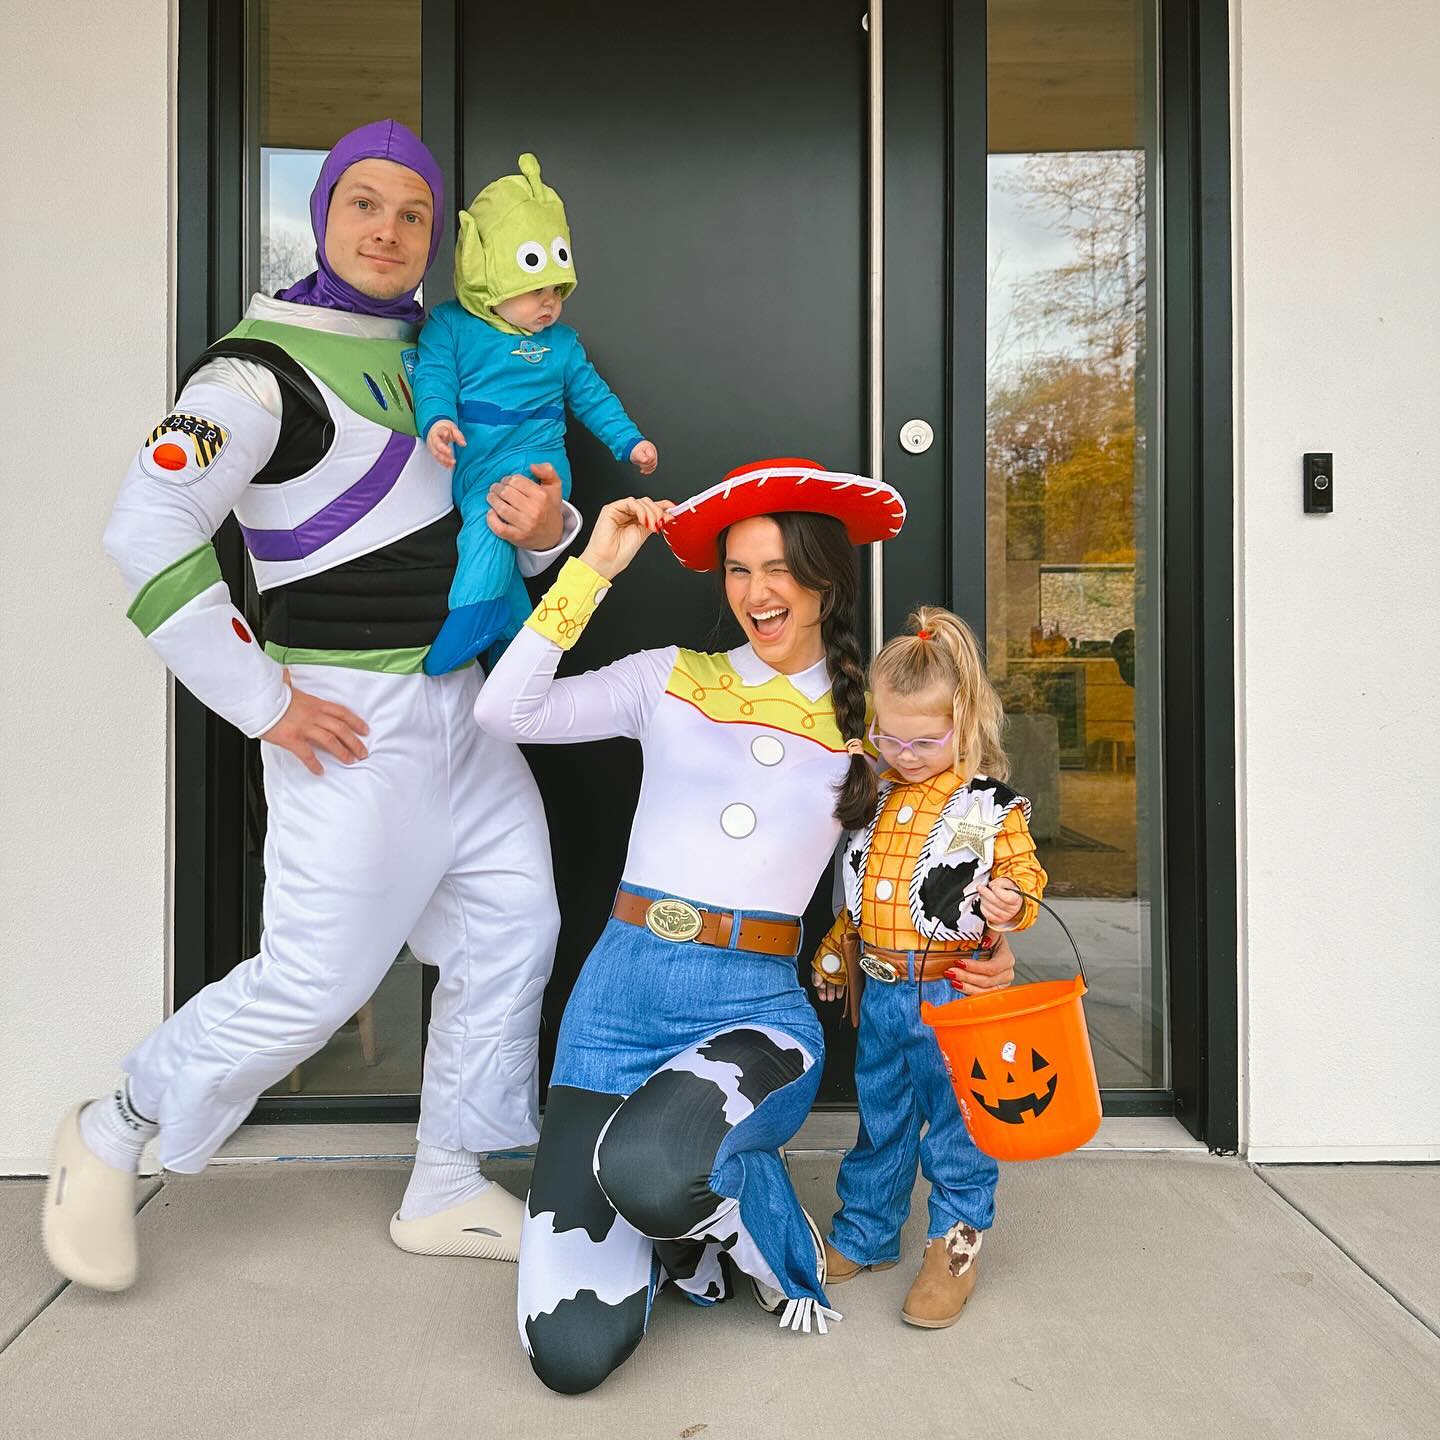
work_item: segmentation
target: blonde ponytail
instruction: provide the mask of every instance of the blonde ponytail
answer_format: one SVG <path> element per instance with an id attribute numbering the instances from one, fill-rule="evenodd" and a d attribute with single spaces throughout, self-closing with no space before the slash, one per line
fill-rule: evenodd
<path id="1" fill-rule="evenodd" d="M 967 781 L 979 773 L 1001 780 L 1008 778 L 1009 764 L 1001 745 L 1004 706 L 988 678 L 978 640 L 964 620 L 941 607 L 921 607 L 907 619 L 907 633 L 889 640 L 871 663 L 870 676 L 872 690 L 881 686 L 904 698 L 935 694 L 939 709 L 949 709 L 953 717 L 953 768 Z"/>

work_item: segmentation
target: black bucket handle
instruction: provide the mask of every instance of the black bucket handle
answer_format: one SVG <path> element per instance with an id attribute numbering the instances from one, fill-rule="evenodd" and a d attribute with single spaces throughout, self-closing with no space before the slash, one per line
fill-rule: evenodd
<path id="1" fill-rule="evenodd" d="M 1082 983 L 1088 992 L 1089 986 L 1084 964 L 1078 944 L 1070 929 L 1058 912 L 1044 900 L 1015 886 L 1024 899 L 1032 902 L 1050 914 L 1059 924 L 1071 946 L 1074 953 Z M 917 1000 L 923 992 L 921 978 L 934 934 L 932 930 L 916 970 L 916 980 Z M 1006 930 L 995 932 L 1004 935 L 1016 932 Z M 969 952 L 972 956 L 978 952 L 978 948 Z"/>

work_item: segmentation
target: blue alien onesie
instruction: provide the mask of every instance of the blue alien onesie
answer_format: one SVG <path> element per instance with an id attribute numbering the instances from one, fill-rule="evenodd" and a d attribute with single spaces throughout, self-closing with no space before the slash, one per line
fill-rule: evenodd
<path id="1" fill-rule="evenodd" d="M 520 175 L 505 176 L 485 188 L 461 215 L 455 266 L 456 300 L 439 305 L 422 332 L 414 381 L 418 432 L 424 438 L 439 420 L 456 422 L 466 440 L 457 449 L 452 491 L 462 518 L 458 564 L 449 599 L 451 613 L 431 647 L 425 666 L 428 673 L 443 674 L 515 636 L 531 611 L 512 545 L 493 533 L 486 522 L 489 487 L 508 474 L 530 475 L 530 466 L 549 462 L 560 475 L 564 497 L 569 498 L 571 478 L 564 442 L 567 406 L 619 461 L 626 461 L 644 437 L 587 357 L 576 331 L 558 321 L 533 335 L 505 320 L 494 308 L 508 299 L 553 284 L 566 298 L 575 286 L 574 262 L 563 204 L 554 190 L 542 183 L 534 155 L 520 156 Z"/>

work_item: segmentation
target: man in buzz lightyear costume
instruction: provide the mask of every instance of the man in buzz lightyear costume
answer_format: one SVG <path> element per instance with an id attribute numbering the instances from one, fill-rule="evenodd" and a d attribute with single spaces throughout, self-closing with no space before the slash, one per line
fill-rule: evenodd
<path id="1" fill-rule="evenodd" d="M 558 926 L 545 821 L 536 787 L 519 751 L 474 727 L 478 667 L 431 677 L 421 667 L 446 610 L 459 526 L 447 473 L 416 439 L 410 376 L 421 309 L 414 295 L 437 250 L 444 185 L 433 156 L 404 125 L 384 120 L 347 134 L 326 157 L 311 200 L 318 270 L 272 300 L 255 296 L 240 327 L 209 348 L 184 379 L 174 409 L 149 432 L 127 474 L 104 540 L 134 598 L 128 614 L 178 678 L 214 712 L 261 741 L 269 812 L 261 951 L 194 997 L 128 1055 L 114 1093 L 70 1110 L 58 1129 L 44 1215 L 46 1253 L 65 1276 L 98 1289 L 123 1290 L 138 1274 L 134 1181 L 144 1144 L 155 1136 L 166 1169 L 199 1172 L 264 1091 L 315 1052 L 368 999 L 403 945 L 439 969 L 424 1065 L 417 1163 L 390 1232 L 399 1247 L 419 1253 L 516 1259 L 522 1203 L 481 1175 L 479 1154 L 537 1139 L 537 1029 Z M 568 544 L 580 522 L 552 484 L 525 477 L 493 486 L 489 522 L 535 573 Z M 232 602 L 210 540 L 232 510 L 240 523 L 263 602 L 263 646 Z"/>

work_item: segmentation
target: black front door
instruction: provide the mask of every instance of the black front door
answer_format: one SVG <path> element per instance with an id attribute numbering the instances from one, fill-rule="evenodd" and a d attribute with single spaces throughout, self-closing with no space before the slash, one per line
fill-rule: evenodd
<path id="1" fill-rule="evenodd" d="M 637 491 L 682 499 L 746 460 L 775 455 L 806 455 L 836 469 L 864 472 L 866 461 L 866 38 L 857 8 L 822 0 L 780 5 L 754 0 L 718 7 L 652 3 L 616 8 L 548 2 L 521 7 L 487 7 L 484 24 L 465 27 L 462 203 L 530 150 L 567 204 L 579 286 L 565 310 L 598 367 L 661 455 L 659 471 L 644 481 L 572 421 L 567 440 L 574 471 L 574 501 L 588 518 L 610 499 Z M 638 785 L 639 747 L 618 741 L 529 750 L 546 802 L 564 923 L 555 973 L 546 1001 L 545 1073 L 566 997 L 609 912 L 623 863 Z M 681 570 L 663 545 L 648 546 L 566 663 L 566 671 L 592 668 L 637 649 L 672 644 L 722 650 L 740 642 L 716 582 Z M 830 922 L 828 881 L 809 919 Z M 849 1051 L 839 1042 L 831 1074 L 848 1074 Z M 848 1093 L 849 1081 L 836 1079 L 826 1089 L 832 1099 Z"/>

